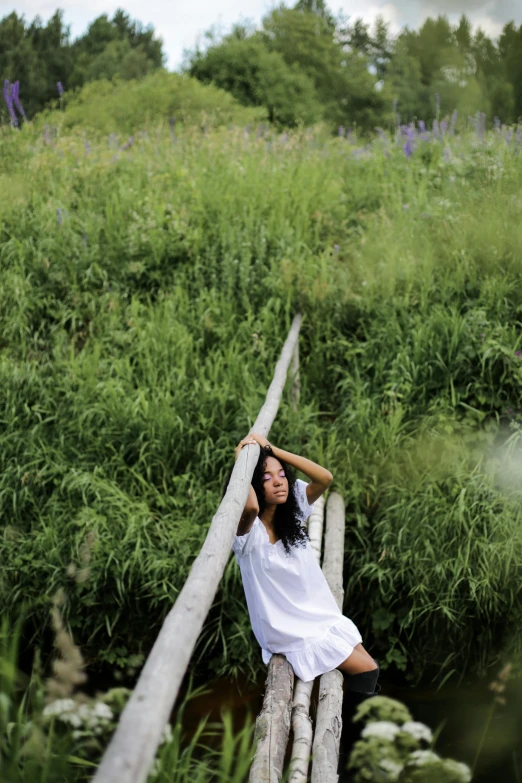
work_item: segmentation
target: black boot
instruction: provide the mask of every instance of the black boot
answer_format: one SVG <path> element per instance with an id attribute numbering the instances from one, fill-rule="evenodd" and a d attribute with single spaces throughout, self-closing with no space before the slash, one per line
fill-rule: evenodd
<path id="1" fill-rule="evenodd" d="M 376 660 L 377 669 L 353 675 L 342 672 L 345 683 L 342 708 L 342 728 L 340 742 L 338 773 L 339 777 L 338 783 L 344 783 L 348 778 L 345 768 L 353 746 L 360 736 L 361 724 L 353 722 L 353 717 L 358 705 L 367 699 L 378 694 L 381 688 L 377 681 L 380 671 Z"/>

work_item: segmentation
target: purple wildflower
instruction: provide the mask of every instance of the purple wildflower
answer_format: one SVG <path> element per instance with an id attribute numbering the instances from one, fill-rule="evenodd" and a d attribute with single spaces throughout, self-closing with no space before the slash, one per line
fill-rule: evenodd
<path id="1" fill-rule="evenodd" d="M 437 93 L 435 93 L 436 110 L 437 114 L 440 110 L 440 95 Z"/>
<path id="2" fill-rule="evenodd" d="M 501 124 L 500 120 L 498 116 L 495 116 L 494 119 L 494 128 L 496 132 L 499 132 L 500 130 Z"/>
<path id="3" fill-rule="evenodd" d="M 63 95 L 64 91 L 64 89 L 61 82 L 59 80 L 57 83 L 57 87 L 60 98 Z"/>
<path id="4" fill-rule="evenodd" d="M 425 123 L 423 120 L 419 120 L 419 128 L 422 134 L 423 133 L 427 130 L 426 129 Z"/>
<path id="5" fill-rule="evenodd" d="M 447 130 L 448 126 L 448 122 L 447 120 L 443 120 L 440 124 L 441 138 L 444 138 L 444 136 Z"/>
<path id="6" fill-rule="evenodd" d="M 12 97 L 14 104 L 26 122 L 27 118 L 23 108 L 19 99 L 19 79 L 12 86 L 11 94 L 12 92 Z"/>
<path id="7" fill-rule="evenodd" d="M 3 93 L 4 97 L 11 119 L 11 126 L 18 127 L 18 121 L 15 113 L 13 107 L 13 100 L 11 90 L 11 85 L 8 79 L 5 79 Z"/>
<path id="8" fill-rule="evenodd" d="M 333 248 L 335 253 L 338 253 L 340 249 L 340 246 L 338 244 L 334 244 Z"/>
<path id="9" fill-rule="evenodd" d="M 344 137 L 345 135 L 345 128 L 342 124 L 338 129 L 338 136 L 340 137 Z"/>
<path id="10" fill-rule="evenodd" d="M 57 223 L 58 225 L 62 225 L 63 221 L 63 209 L 59 208 L 56 208 L 56 213 Z"/>
<path id="11" fill-rule="evenodd" d="M 518 358 L 522 358 L 522 351 L 518 350 L 514 352 L 514 355 L 518 357 Z"/>
<path id="12" fill-rule="evenodd" d="M 128 142 L 120 146 L 119 150 L 125 150 L 131 147 L 134 142 L 134 136 L 131 136 Z"/>

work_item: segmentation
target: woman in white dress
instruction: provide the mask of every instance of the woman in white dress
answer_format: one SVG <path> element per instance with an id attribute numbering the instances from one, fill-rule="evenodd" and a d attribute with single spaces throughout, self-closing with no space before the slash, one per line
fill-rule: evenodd
<path id="1" fill-rule="evenodd" d="M 337 667 L 343 674 L 347 690 L 355 692 L 363 699 L 378 693 L 379 665 L 362 646 L 362 637 L 354 623 L 340 611 L 310 544 L 306 529 L 302 524 L 313 511 L 313 504 L 330 485 L 333 477 L 329 471 L 308 459 L 272 446 L 264 436 L 252 433 L 238 443 L 235 452 L 236 461 L 243 446 L 257 442 L 261 448 L 258 462 L 254 471 L 249 496 L 239 523 L 232 547 L 240 569 L 253 632 L 261 647 L 263 661 L 267 665 L 273 653 L 284 654 L 299 678 L 306 682 Z M 293 467 L 311 478 L 308 483 L 296 478 Z"/>

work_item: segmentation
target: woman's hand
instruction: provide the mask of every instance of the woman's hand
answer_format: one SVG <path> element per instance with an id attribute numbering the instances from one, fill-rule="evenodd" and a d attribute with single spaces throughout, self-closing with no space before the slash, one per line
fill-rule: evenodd
<path id="1" fill-rule="evenodd" d="M 240 441 L 235 450 L 235 461 L 237 461 L 239 454 L 241 450 L 245 445 L 252 444 L 256 442 L 254 438 L 252 436 L 248 436 L 246 437 Z"/>
<path id="2" fill-rule="evenodd" d="M 256 433 L 252 433 L 243 439 L 239 443 L 235 450 L 235 458 L 236 462 L 241 450 L 245 445 L 252 444 L 256 442 L 262 447 L 266 445 L 270 445 L 265 437 Z"/>
<path id="3" fill-rule="evenodd" d="M 261 447 L 270 446 L 271 448 L 271 444 L 270 444 L 265 436 L 255 433 L 251 433 L 249 437 L 252 437 Z"/>

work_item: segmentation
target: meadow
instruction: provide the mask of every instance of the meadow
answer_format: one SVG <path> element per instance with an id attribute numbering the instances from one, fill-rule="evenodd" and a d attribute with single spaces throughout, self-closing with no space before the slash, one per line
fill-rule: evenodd
<path id="1" fill-rule="evenodd" d="M 271 442 L 326 465 L 346 503 L 345 613 L 354 620 L 384 673 L 413 685 L 459 683 L 467 676 L 488 679 L 509 661 L 519 673 L 522 648 L 521 390 L 522 374 L 522 147 L 520 127 L 484 129 L 477 123 L 397 129 L 359 140 L 352 134 L 331 138 L 320 126 L 281 133 L 239 109 L 217 122 L 157 120 L 116 130 L 107 127 L 108 101 L 99 121 L 87 100 L 69 113 L 56 111 L 18 130 L 0 129 L 0 178 L 6 198 L 0 204 L 0 542 L 2 614 L 11 627 L 23 619 L 18 655 L 29 671 L 36 649 L 44 672 L 53 656 L 52 598 L 63 594 L 62 614 L 91 675 L 129 682 L 140 667 L 203 542 L 238 441 L 246 435 L 261 406 L 294 312 L 302 311 L 300 410 L 293 414 L 287 390 L 270 436 Z M 264 669 L 250 626 L 238 567 L 231 557 L 188 672 L 209 683 L 222 676 L 257 678 Z"/>

